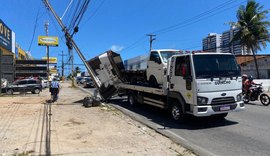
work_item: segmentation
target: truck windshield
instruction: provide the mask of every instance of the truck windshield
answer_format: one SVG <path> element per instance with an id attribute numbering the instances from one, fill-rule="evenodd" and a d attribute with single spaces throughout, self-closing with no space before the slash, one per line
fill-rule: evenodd
<path id="1" fill-rule="evenodd" d="M 178 51 L 162 51 L 160 52 L 163 62 L 166 63 L 167 63 L 168 59 L 172 56 L 178 53 Z"/>
<path id="2" fill-rule="evenodd" d="M 194 62 L 194 66 L 195 70 L 196 78 L 206 78 L 223 77 L 227 77 L 240 76 L 240 70 L 238 66 L 234 56 L 232 55 L 194 55 L 193 58 Z"/>

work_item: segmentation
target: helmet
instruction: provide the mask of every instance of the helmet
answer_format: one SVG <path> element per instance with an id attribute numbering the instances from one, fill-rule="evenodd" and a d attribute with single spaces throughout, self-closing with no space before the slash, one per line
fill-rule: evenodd
<path id="1" fill-rule="evenodd" d="M 248 77 L 245 73 L 244 75 L 243 73 L 242 78 L 248 78 Z"/>
<path id="2" fill-rule="evenodd" d="M 248 75 L 248 80 L 251 81 L 253 81 L 253 76 L 251 74 L 249 77 Z"/>

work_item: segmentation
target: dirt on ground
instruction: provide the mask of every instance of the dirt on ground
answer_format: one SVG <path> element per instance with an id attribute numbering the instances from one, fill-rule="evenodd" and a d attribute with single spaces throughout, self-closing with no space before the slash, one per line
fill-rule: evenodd
<path id="1" fill-rule="evenodd" d="M 151 155 L 155 156 L 164 155 L 183 155 L 188 156 L 193 155 L 193 153 L 160 134 L 142 124 L 135 121 L 109 105 L 103 105 L 96 107 L 86 108 L 82 106 L 82 99 L 88 95 L 77 88 L 70 87 L 70 83 L 61 83 L 62 87 L 59 100 L 51 104 L 46 101 L 51 98 L 48 89 L 43 90 L 40 94 L 20 94 L 12 96 L 4 96 L 0 97 L 0 155 L 78 155 L 96 155 L 100 156 L 105 155 L 117 156 L 136 155 Z"/>

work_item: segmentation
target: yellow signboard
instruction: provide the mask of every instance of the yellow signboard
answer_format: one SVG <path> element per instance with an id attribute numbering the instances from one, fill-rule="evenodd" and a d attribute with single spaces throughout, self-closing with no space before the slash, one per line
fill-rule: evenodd
<path id="1" fill-rule="evenodd" d="M 57 74 L 57 70 L 55 69 L 51 69 L 48 71 L 52 74 Z"/>
<path id="2" fill-rule="evenodd" d="M 58 37 L 54 36 L 38 36 L 38 45 L 41 46 L 58 46 Z"/>
<path id="3" fill-rule="evenodd" d="M 49 63 L 57 63 L 57 57 L 49 57 Z M 42 57 L 42 60 L 47 60 L 47 57 Z"/>

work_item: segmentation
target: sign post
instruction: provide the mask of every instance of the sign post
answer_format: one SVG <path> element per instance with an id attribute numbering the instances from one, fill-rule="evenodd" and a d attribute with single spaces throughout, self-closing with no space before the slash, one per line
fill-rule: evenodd
<path id="1" fill-rule="evenodd" d="M 50 62 L 49 58 L 50 60 L 49 53 L 49 46 L 57 47 L 58 45 L 58 37 L 54 36 L 38 36 L 38 45 L 41 46 L 46 46 L 47 58 L 47 75 L 49 79 L 49 66 Z"/>

